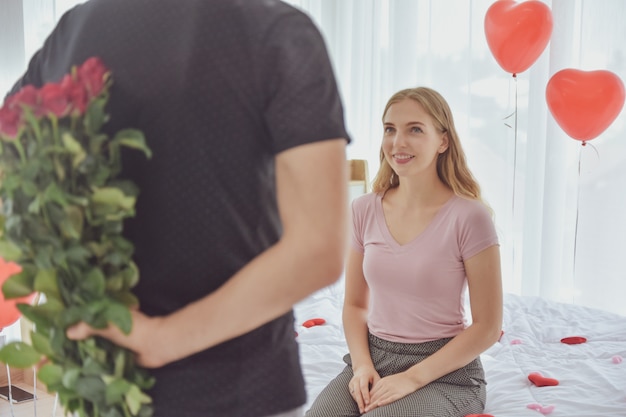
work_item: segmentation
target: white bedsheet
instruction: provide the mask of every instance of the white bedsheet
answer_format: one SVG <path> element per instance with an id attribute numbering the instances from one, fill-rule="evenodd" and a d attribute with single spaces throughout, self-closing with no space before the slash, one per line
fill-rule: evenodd
<path id="1" fill-rule="evenodd" d="M 529 409 L 527 405 L 555 406 L 549 416 L 588 417 L 626 417 L 626 317 L 580 306 L 552 302 L 539 298 L 505 294 L 503 336 L 498 342 L 481 355 L 488 383 L 486 413 L 498 417 L 535 417 L 544 415 L 540 411 Z M 341 308 L 343 297 L 343 283 L 339 283 L 319 291 L 295 306 L 297 336 L 308 395 L 307 409 L 322 389 L 345 366 L 341 359 L 347 352 L 341 321 Z M 532 371 L 560 381 L 558 386 L 537 387 L 527 379 Z M 581 336 L 587 339 L 586 343 L 570 345 L 561 342 L 562 337 Z M 311 318 L 324 318 L 327 324 L 307 328 L 300 325 Z"/>

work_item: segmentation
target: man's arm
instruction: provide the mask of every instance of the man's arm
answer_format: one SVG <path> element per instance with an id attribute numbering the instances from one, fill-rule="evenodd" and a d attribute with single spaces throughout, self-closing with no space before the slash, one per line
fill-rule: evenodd
<path id="1" fill-rule="evenodd" d="M 100 334 L 137 353 L 139 363 L 147 367 L 158 367 L 198 352 L 244 334 L 282 315 L 292 309 L 293 305 L 317 290 L 335 282 L 343 272 L 343 262 L 347 247 L 347 187 L 346 140 L 339 138 L 295 147 L 280 153 L 276 160 L 276 174 L 279 210 L 283 225 L 283 235 L 277 243 L 254 259 L 216 291 L 168 316 L 152 318 L 133 311 L 134 326 L 131 334 L 125 337 L 115 326 L 103 331 L 95 331 L 82 324 L 71 330 L 69 336 L 80 339 L 90 334 Z"/>

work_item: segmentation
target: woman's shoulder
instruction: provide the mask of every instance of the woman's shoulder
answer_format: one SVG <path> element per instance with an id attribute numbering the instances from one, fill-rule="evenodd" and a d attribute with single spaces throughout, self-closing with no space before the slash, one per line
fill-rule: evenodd
<path id="1" fill-rule="evenodd" d="M 476 199 L 469 198 L 464 196 L 454 195 L 452 198 L 452 209 L 458 217 L 460 215 L 467 218 L 484 217 L 492 218 L 492 214 L 491 210 L 483 201 Z"/>
<path id="2" fill-rule="evenodd" d="M 354 198 L 352 201 L 352 211 L 355 213 L 362 213 L 370 211 L 373 212 L 375 211 L 375 207 L 380 197 L 380 194 L 375 192 L 370 192 Z"/>
<path id="3" fill-rule="evenodd" d="M 362 206 L 366 206 L 372 204 L 374 204 L 376 200 L 380 197 L 380 194 L 375 192 L 368 192 L 370 193 L 363 194 L 354 198 L 352 204 L 355 205 Z"/>

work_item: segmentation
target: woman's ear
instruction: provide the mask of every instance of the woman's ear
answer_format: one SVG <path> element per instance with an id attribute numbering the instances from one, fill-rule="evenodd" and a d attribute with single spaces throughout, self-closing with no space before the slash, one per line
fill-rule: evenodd
<path id="1" fill-rule="evenodd" d="M 442 142 L 440 146 L 438 151 L 440 154 L 445 152 L 448 149 L 449 145 L 448 133 L 446 132 L 445 131 L 442 135 Z"/>

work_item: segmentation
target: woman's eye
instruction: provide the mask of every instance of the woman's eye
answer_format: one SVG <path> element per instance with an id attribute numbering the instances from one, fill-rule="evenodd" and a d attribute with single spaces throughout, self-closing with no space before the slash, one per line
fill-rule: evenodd
<path id="1" fill-rule="evenodd" d="M 391 127 L 385 127 L 384 129 L 384 133 L 391 133 L 395 130 Z"/>
<path id="2" fill-rule="evenodd" d="M 416 133 L 421 133 L 424 131 L 419 127 L 415 126 L 411 128 L 411 132 Z"/>

